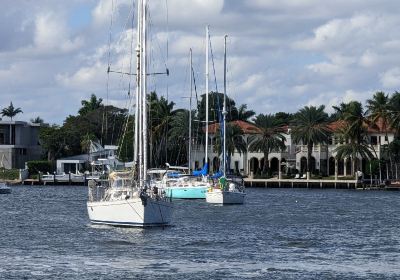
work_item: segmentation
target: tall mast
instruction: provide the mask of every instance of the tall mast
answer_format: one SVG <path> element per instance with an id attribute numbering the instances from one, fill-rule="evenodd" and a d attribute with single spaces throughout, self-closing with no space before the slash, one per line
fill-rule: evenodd
<path id="1" fill-rule="evenodd" d="M 147 155 L 148 155 L 147 151 L 148 141 L 147 136 L 148 138 L 147 131 L 147 58 L 146 60 L 147 54 L 147 32 L 146 28 L 147 12 L 147 0 L 143 0 L 142 4 L 143 8 L 142 21 L 142 27 L 143 31 L 142 38 L 143 49 L 142 66 L 141 64 L 142 70 L 142 107 L 143 129 L 143 141 L 142 145 L 143 151 L 143 178 L 142 176 L 143 183 L 142 187 L 146 188 L 146 183 L 145 185 L 146 180 L 147 170 Z"/>
<path id="2" fill-rule="evenodd" d="M 136 59 L 136 95 L 136 101 L 135 114 L 134 133 L 135 131 L 134 140 L 134 160 L 135 168 L 137 168 L 139 163 L 139 158 L 138 160 L 139 154 L 139 131 L 140 109 L 140 56 L 140 45 L 141 35 L 140 37 L 141 31 L 141 5 L 140 0 L 138 0 L 137 19 L 137 36 Z"/>
<path id="3" fill-rule="evenodd" d="M 227 113 L 226 108 L 226 41 L 227 35 L 225 35 L 224 38 L 224 90 L 223 109 L 223 113 L 222 111 L 223 117 L 223 154 L 222 152 L 223 158 L 223 174 L 225 178 L 226 176 L 226 130 L 226 117 Z"/>
<path id="4" fill-rule="evenodd" d="M 143 97 L 142 99 L 143 93 L 143 81 L 142 77 L 144 56 L 143 55 L 143 0 L 138 0 L 138 9 L 140 14 L 139 21 L 139 49 L 140 63 L 139 61 L 140 66 L 139 79 L 140 80 L 139 87 L 139 101 L 138 105 L 139 109 L 138 134 L 138 143 L 139 171 L 139 187 L 142 188 L 143 186 L 143 132 L 142 134 L 143 128 Z"/>
<path id="5" fill-rule="evenodd" d="M 192 109 L 192 101 L 193 81 L 193 76 L 192 55 L 192 50 L 190 47 L 190 88 L 189 107 L 189 138 L 188 157 L 188 163 L 189 173 L 191 173 L 191 161 L 192 141 L 191 134 L 192 126 L 192 117 L 191 113 Z"/>
<path id="6" fill-rule="evenodd" d="M 206 29 L 206 78 L 205 76 L 206 82 L 206 104 L 205 108 L 206 112 L 206 126 L 205 152 L 205 162 L 207 165 L 208 161 L 208 138 L 209 128 L 208 130 L 209 120 L 208 108 L 209 104 L 209 57 L 208 59 L 209 52 L 208 48 L 209 42 L 209 27 L 207 24 Z"/>

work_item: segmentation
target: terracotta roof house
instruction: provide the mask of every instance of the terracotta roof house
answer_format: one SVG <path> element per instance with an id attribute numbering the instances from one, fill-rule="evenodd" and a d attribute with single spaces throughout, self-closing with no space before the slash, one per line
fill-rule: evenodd
<path id="1" fill-rule="evenodd" d="M 311 158 L 313 169 L 312 171 L 327 175 L 348 176 L 355 172 L 351 168 L 350 160 L 335 161 L 335 150 L 338 145 L 343 144 L 335 134 L 339 129 L 345 125 L 344 121 L 336 121 L 328 124 L 333 133 L 331 138 L 328 144 L 321 144 L 314 145 Z M 291 130 L 290 126 L 284 126 L 282 129 L 285 139 L 286 151 L 275 151 L 269 154 L 268 158 L 270 170 L 278 176 L 283 172 L 298 172 L 302 174 L 305 172 L 307 164 L 307 145 L 293 143 L 291 136 Z M 250 176 L 254 174 L 260 173 L 266 161 L 262 152 L 248 152 L 244 153 L 236 153 L 232 156 L 229 167 L 232 172 L 239 173 L 246 176 Z M 381 157 L 382 145 L 390 143 L 394 138 L 394 131 L 389 128 L 385 128 L 382 121 L 378 121 L 376 125 L 370 125 L 367 130 L 370 145 L 377 155 L 377 157 Z M 215 137 L 219 137 L 216 133 L 219 123 L 209 124 L 209 135 L 208 160 L 211 172 L 218 170 L 220 165 L 220 155 L 214 152 Z M 248 144 L 249 136 L 262 132 L 257 126 L 251 123 L 242 121 L 233 121 L 232 123 L 241 127 L 244 133 L 243 138 Z M 195 147 L 192 153 L 192 161 L 191 166 L 196 168 L 201 168 L 205 161 L 205 147 L 200 145 Z M 359 159 L 356 169 L 365 170 L 367 161 L 366 159 Z"/>

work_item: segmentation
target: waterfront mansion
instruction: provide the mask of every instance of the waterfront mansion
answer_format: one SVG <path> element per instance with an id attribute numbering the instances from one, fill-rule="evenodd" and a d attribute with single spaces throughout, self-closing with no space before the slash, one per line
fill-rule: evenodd
<path id="1" fill-rule="evenodd" d="M 268 154 L 269 168 L 273 175 L 279 177 L 283 174 L 297 174 L 302 175 L 306 173 L 307 159 L 307 145 L 297 144 L 292 141 L 290 127 L 287 126 L 283 128 L 286 149 L 283 151 L 274 151 Z M 342 143 L 334 133 L 340 126 L 340 122 L 334 122 L 329 125 L 333 133 L 327 144 L 318 144 L 313 146 L 311 161 L 312 167 L 311 172 L 327 176 L 348 176 L 352 175 L 350 159 L 335 161 L 335 148 Z M 248 151 L 240 154 L 236 150 L 231 159 L 229 168 L 231 172 L 251 177 L 260 173 L 263 168 L 264 162 L 264 156 L 262 152 L 250 152 Z M 382 146 L 391 142 L 394 138 L 394 133 L 391 131 L 384 131 L 381 124 L 379 122 L 375 128 L 371 127 L 368 128 L 368 138 L 371 146 L 371 150 L 380 158 L 382 154 Z M 208 158 L 210 173 L 216 172 L 220 167 L 221 157 L 216 151 L 214 147 L 216 141 L 218 124 L 209 124 Z M 205 161 L 205 154 L 204 145 L 193 146 L 191 167 L 195 169 L 201 168 Z M 240 127 L 244 133 L 243 137 L 248 148 L 249 144 L 249 136 L 253 134 L 259 133 L 259 128 L 250 123 L 242 121 L 234 121 L 231 123 Z M 356 163 L 356 169 L 365 171 L 367 167 L 367 160 L 360 158 Z"/>

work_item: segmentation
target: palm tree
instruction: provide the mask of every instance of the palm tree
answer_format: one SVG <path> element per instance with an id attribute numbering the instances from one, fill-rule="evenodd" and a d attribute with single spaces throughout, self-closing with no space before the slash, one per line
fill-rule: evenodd
<path id="1" fill-rule="evenodd" d="M 389 96 L 383 92 L 376 92 L 372 99 L 367 99 L 367 112 L 366 112 L 369 116 L 369 118 L 373 125 L 377 125 L 379 121 L 382 125 L 382 128 L 385 132 L 385 139 L 388 140 L 388 130 L 390 126 L 391 118 L 391 113 L 390 109 Z M 390 164 L 392 170 L 392 158 L 389 152 L 385 154 L 389 157 Z"/>
<path id="2" fill-rule="evenodd" d="M 283 123 L 274 116 L 269 114 L 267 115 L 259 114 L 255 119 L 255 124 L 259 127 L 261 131 L 259 134 L 251 135 L 249 138 L 249 151 L 254 152 L 263 152 L 264 158 L 263 174 L 267 174 L 269 167 L 269 163 L 268 156 L 272 151 L 277 150 L 283 151 L 286 148 L 285 143 L 285 138 L 283 135 L 282 127 Z"/>
<path id="3" fill-rule="evenodd" d="M 150 112 L 151 118 L 150 122 L 151 126 L 150 142 L 152 142 L 150 154 L 151 156 L 150 163 L 156 166 L 162 166 L 169 158 L 168 153 L 169 149 L 168 132 L 171 127 L 171 119 L 181 110 L 174 110 L 175 102 L 170 102 L 162 96 L 159 98 L 155 92 L 151 92 L 148 98 L 150 105 Z"/>
<path id="4" fill-rule="evenodd" d="M 189 159 L 185 157 L 191 151 L 188 151 L 189 131 L 188 132 L 189 124 L 189 110 L 181 110 L 176 113 L 172 118 L 170 123 L 171 127 L 168 133 L 169 138 L 173 140 L 169 147 L 177 149 L 176 158 L 176 163 L 181 162 L 179 161 L 185 162 Z M 193 111 L 192 114 L 193 117 Z"/>
<path id="5" fill-rule="evenodd" d="M 344 121 L 343 126 L 339 129 L 338 134 L 344 140 L 344 144 L 340 145 L 333 151 L 337 153 L 335 157 L 339 160 L 346 158 L 351 158 L 352 164 L 352 174 L 356 173 L 355 172 L 355 164 L 358 157 L 370 159 L 374 157 L 368 142 L 367 133 L 367 129 L 370 123 L 368 120 L 360 102 L 352 101 L 344 106 L 340 116 L 340 119 Z"/>
<path id="6" fill-rule="evenodd" d="M 246 122 L 256 114 L 253 110 L 247 110 L 247 105 L 245 104 L 243 104 L 238 107 L 240 108 L 233 107 L 232 109 L 231 116 L 231 120 L 237 120 L 246 121 Z"/>
<path id="7" fill-rule="evenodd" d="M 392 94 L 389 100 L 390 116 L 390 127 L 391 127 L 396 130 L 396 138 L 400 138 L 400 92 L 396 92 Z"/>
<path id="8" fill-rule="evenodd" d="M 387 134 L 387 130 L 389 126 L 390 120 L 390 111 L 389 96 L 383 92 L 376 92 L 373 97 L 372 99 L 368 99 L 367 102 L 367 110 L 366 114 L 370 116 L 369 117 L 373 124 L 375 124 L 380 120 L 382 123 L 382 127 L 386 132 L 386 136 Z"/>
<path id="9" fill-rule="evenodd" d="M 311 178 L 310 177 L 310 171 L 312 170 L 311 161 L 311 157 L 314 144 L 324 144 L 328 142 L 331 131 L 328 127 L 328 115 L 324 111 L 325 107 L 326 106 L 322 105 L 317 108 L 313 106 L 306 106 L 298 111 L 295 115 L 292 123 L 293 127 L 291 133 L 293 141 L 297 144 L 301 142 L 307 146 L 307 179 Z"/>
<path id="10" fill-rule="evenodd" d="M 96 98 L 98 97 L 94 94 L 91 94 L 91 96 L 89 100 L 82 100 L 81 103 L 82 107 L 79 109 L 78 113 L 82 116 L 86 114 L 91 111 L 93 111 L 101 107 L 102 107 L 102 103 L 103 99 L 101 98 Z"/>
<path id="11" fill-rule="evenodd" d="M 18 114 L 24 112 L 20 109 L 22 108 L 14 108 L 13 104 L 11 101 L 10 104 L 7 108 L 2 109 L 1 113 L 3 117 L 5 116 L 10 118 L 12 122 L 13 117 L 14 117 Z"/>
<path id="12" fill-rule="evenodd" d="M 247 152 L 247 146 L 245 141 L 243 137 L 244 132 L 240 127 L 229 122 L 226 126 L 226 145 L 227 169 L 229 170 L 231 156 L 235 153 L 236 150 L 240 154 Z M 215 148 L 216 152 L 221 155 L 223 147 L 223 141 L 222 137 L 216 137 Z M 221 135 L 221 130 L 218 128 L 215 135 Z"/>
<path id="13" fill-rule="evenodd" d="M 42 124 L 44 123 L 44 120 L 39 116 L 38 116 L 35 118 L 30 119 L 31 123 Z"/>

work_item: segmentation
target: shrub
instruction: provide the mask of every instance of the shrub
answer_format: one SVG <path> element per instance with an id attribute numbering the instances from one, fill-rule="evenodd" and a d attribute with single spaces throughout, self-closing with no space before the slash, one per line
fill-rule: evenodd
<path id="1" fill-rule="evenodd" d="M 38 172 L 46 173 L 47 172 L 51 172 L 53 168 L 52 169 L 52 165 L 50 161 L 29 161 L 28 160 L 27 165 L 29 172 L 30 175 L 34 175 L 38 174 Z"/>
<path id="2" fill-rule="evenodd" d="M 7 169 L 1 168 L 0 171 L 0 179 L 5 180 L 12 180 L 19 179 L 19 170 L 17 169 Z"/>

